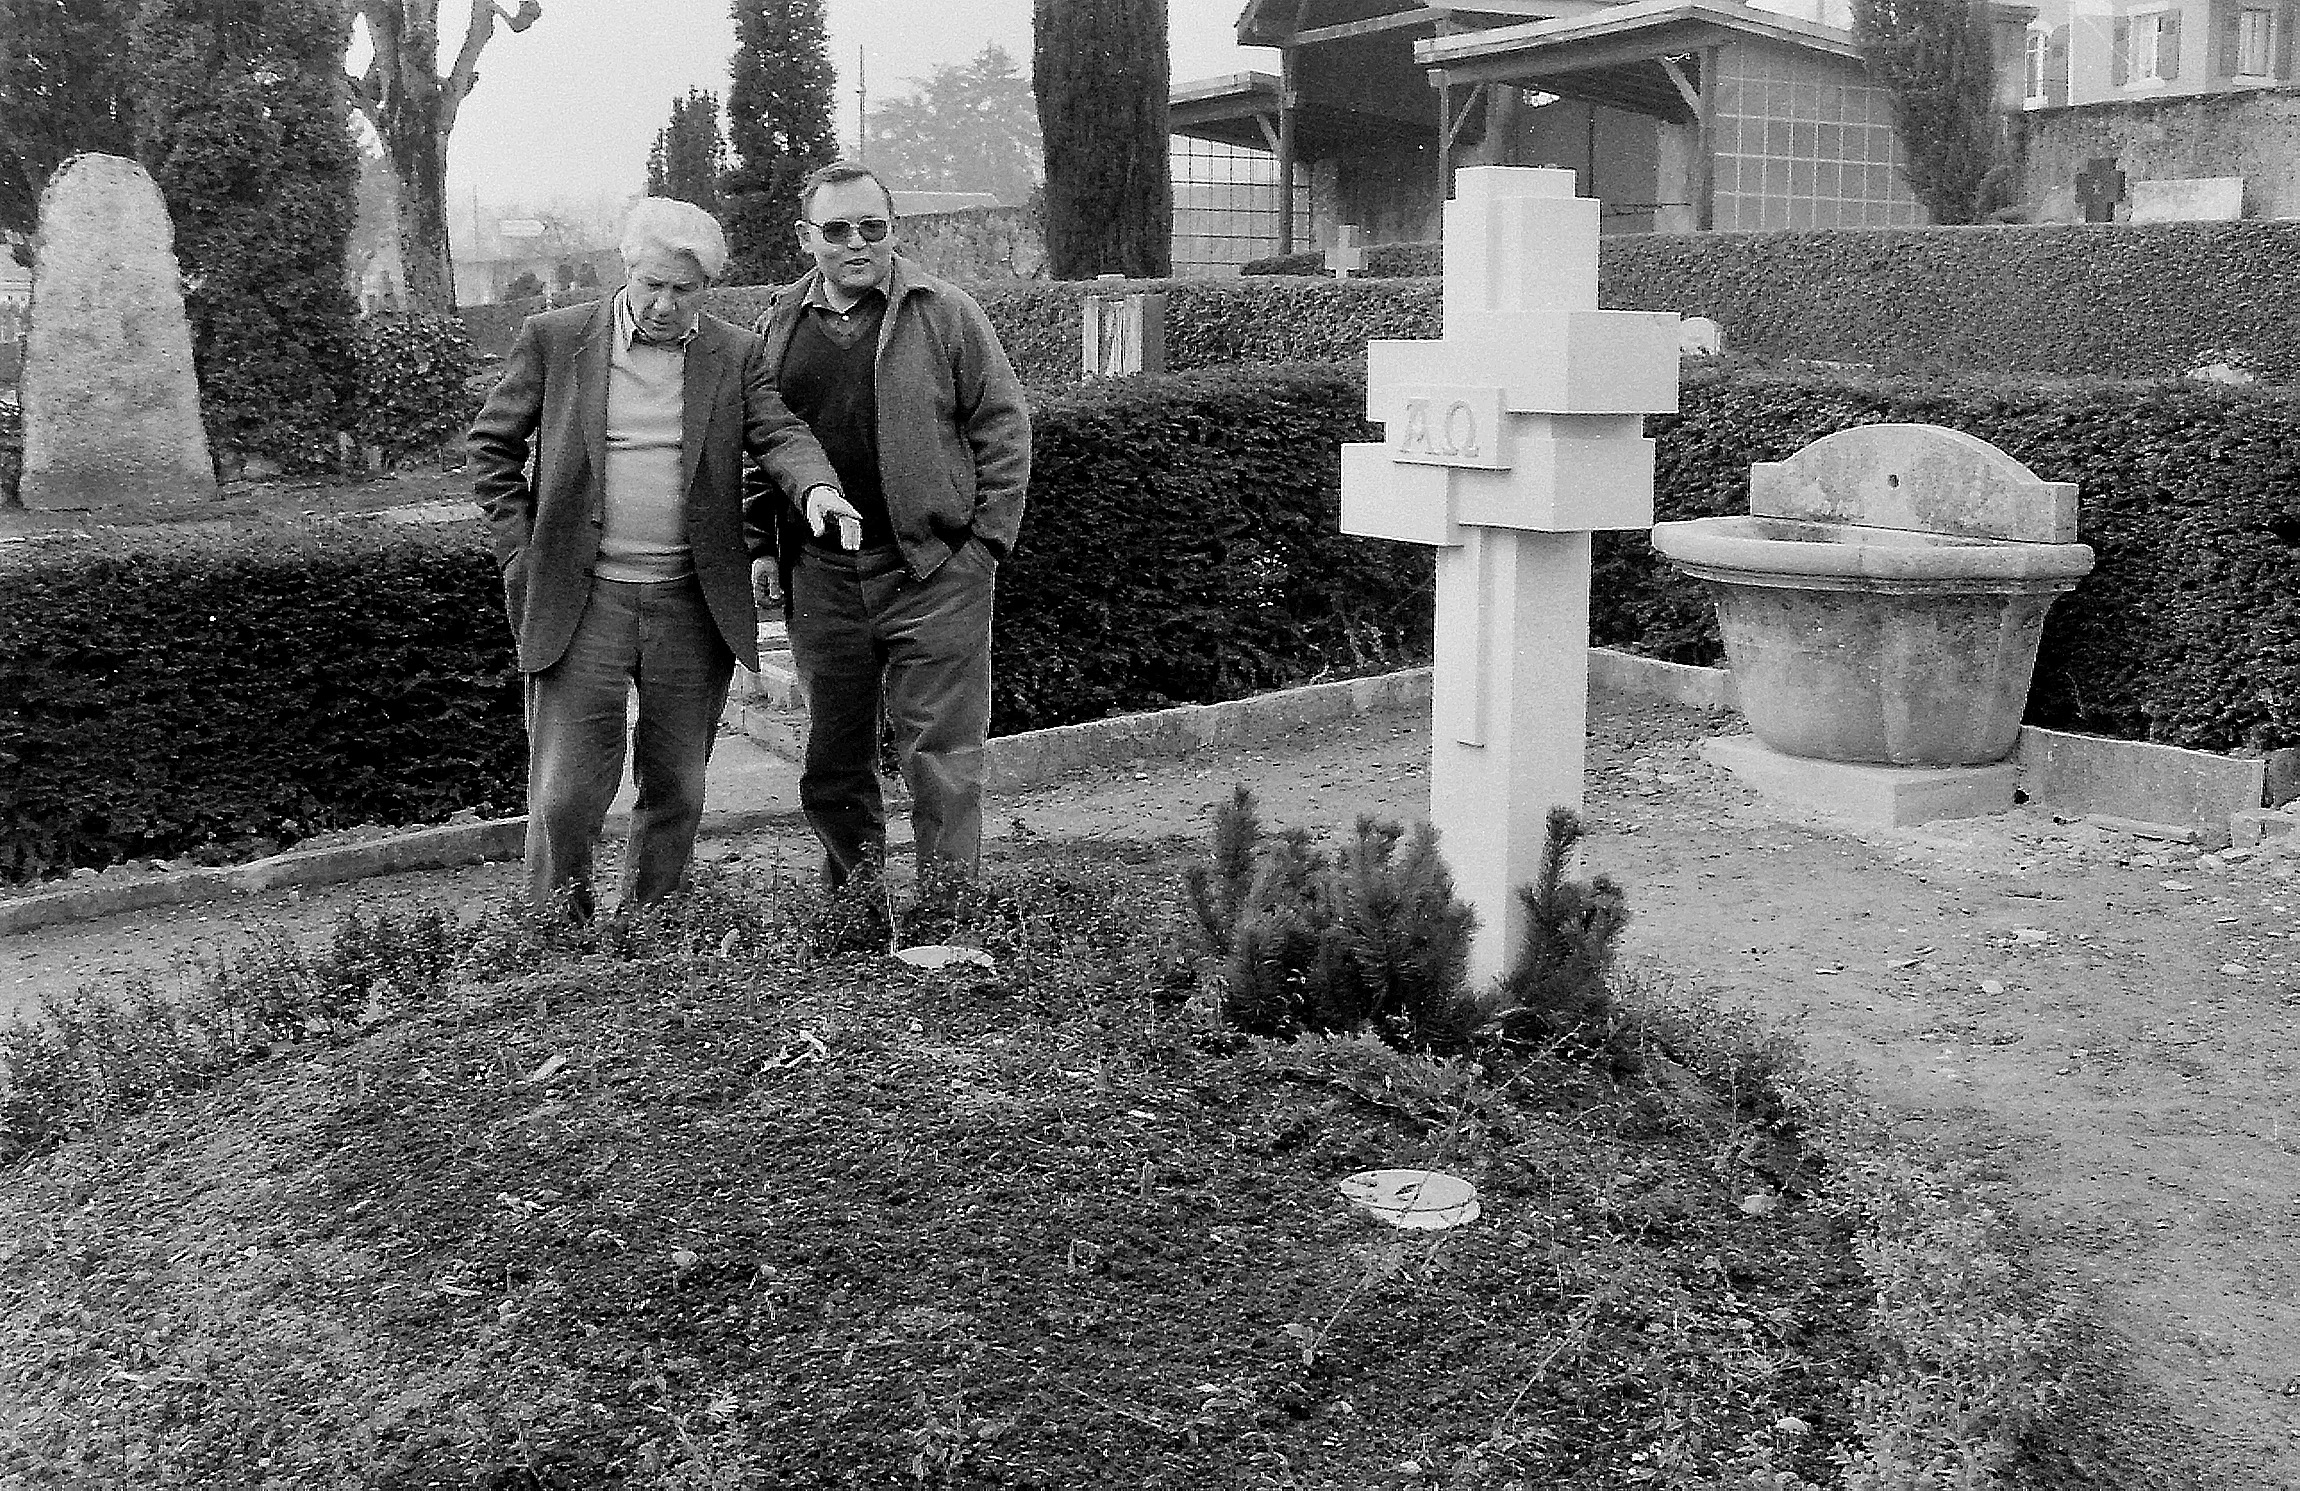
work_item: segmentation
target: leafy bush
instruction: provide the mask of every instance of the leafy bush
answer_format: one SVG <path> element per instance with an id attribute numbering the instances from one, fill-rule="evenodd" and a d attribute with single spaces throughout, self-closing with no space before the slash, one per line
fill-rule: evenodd
<path id="1" fill-rule="evenodd" d="M 290 470 L 332 467 L 338 460 L 337 434 L 351 425 L 356 378 L 355 309 L 342 269 L 356 211 L 357 160 L 341 73 L 342 21 L 332 7 L 252 0 L 221 8 L 205 0 L 149 0 L 138 9 L 128 36 L 141 88 L 136 121 L 139 154 L 166 199 L 182 270 L 206 431 L 228 465 L 235 452 L 262 453 Z"/>
<path id="2" fill-rule="evenodd" d="M 0 618 L 0 875 L 12 878 L 262 836 L 287 839 L 355 823 L 435 820 L 463 807 L 491 810 L 518 802 L 525 761 L 520 695 L 495 569 L 474 523 L 441 530 L 334 525 L 201 536 L 180 530 L 17 546 L 0 559 L 11 605 Z"/>
<path id="3" fill-rule="evenodd" d="M 446 316 L 392 315 L 370 317 L 360 326 L 358 418 L 355 433 L 361 444 L 381 450 L 386 465 L 460 444 L 478 408 L 467 387 L 477 367 L 469 337 L 460 321 Z"/>

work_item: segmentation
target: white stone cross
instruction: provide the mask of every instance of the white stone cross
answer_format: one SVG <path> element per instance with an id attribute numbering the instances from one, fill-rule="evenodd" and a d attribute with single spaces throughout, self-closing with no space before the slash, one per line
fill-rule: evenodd
<path id="1" fill-rule="evenodd" d="M 1431 821 L 1440 829 L 1459 892 L 1481 917 L 1469 973 L 1478 982 L 1505 972 L 1520 951 L 1526 927 L 1516 888 L 1535 880 L 1550 807 L 1581 808 L 1586 709 L 1591 530 L 1649 528 L 1653 521 L 1653 445 L 1642 433 L 1642 415 L 1677 409 L 1679 323 L 1674 313 L 1596 310 L 1599 202 L 1574 196 L 1574 172 L 1557 168 L 1467 167 L 1456 172 L 1456 196 L 1443 207 L 1443 337 L 1435 341 L 1373 340 L 1369 345 L 1369 417 L 1385 425 L 1385 442 L 1342 447 L 1342 530 L 1437 546 Z"/>
<path id="2" fill-rule="evenodd" d="M 1337 227 L 1333 250 L 1329 257 L 1329 267 L 1337 278 L 1348 278 L 1354 273 L 1364 273 L 1365 257 L 1361 230 L 1357 225 L 1344 223 Z"/>

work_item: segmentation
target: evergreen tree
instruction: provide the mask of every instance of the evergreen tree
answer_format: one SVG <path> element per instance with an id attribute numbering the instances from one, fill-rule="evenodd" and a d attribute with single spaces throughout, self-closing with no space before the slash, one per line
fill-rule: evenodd
<path id="1" fill-rule="evenodd" d="M 1906 154 L 1905 170 L 1912 190 L 1940 224 L 1979 222 L 1997 203 L 1987 199 L 2003 182 L 2006 172 L 1991 173 L 1999 153 L 2000 125 L 1994 105 L 1995 65 L 1990 19 L 1980 0 L 1853 0 L 1853 31 L 1871 78 L 1891 93 L 1895 123 Z"/>
<path id="2" fill-rule="evenodd" d="M 871 111 L 864 158 L 884 162 L 910 189 L 989 191 L 1011 206 L 1028 202 L 1041 175 L 1039 132 L 1031 88 L 1013 57 L 993 42 L 963 66 L 940 66 L 925 80 L 914 79 L 917 95 L 892 99 Z"/>
<path id="3" fill-rule="evenodd" d="M 134 151 L 133 91 L 124 48 L 119 45 L 133 15 L 133 0 L 0 0 L 0 231 L 29 235 L 35 228 L 39 198 L 51 174 L 68 156 L 87 151 L 130 156 Z"/>
<path id="4" fill-rule="evenodd" d="M 799 215 L 798 190 L 806 175 L 837 158 L 834 118 L 835 75 L 828 56 L 822 0 L 734 0 L 737 41 L 726 108 L 729 145 L 735 162 L 722 183 L 721 217 L 730 239 L 729 278 L 738 283 L 780 282 L 794 277 L 805 267 L 791 227 Z"/>
<path id="5" fill-rule="evenodd" d="M 669 123 L 657 136 L 648 158 L 647 195 L 680 199 L 716 212 L 720 202 L 720 178 L 725 169 L 726 149 L 719 122 L 718 102 L 715 94 L 692 88 L 684 98 L 673 100 Z"/>
<path id="6" fill-rule="evenodd" d="M 1045 161 L 1045 230 L 1051 273 L 1059 279 L 1085 279 L 1108 273 L 1164 278 L 1171 265 L 1172 191 L 1168 138 L 1168 37 L 1165 0 L 1034 0 L 1034 83 Z"/>
<path id="7" fill-rule="evenodd" d="M 448 75 L 438 74 L 439 0 L 342 0 L 350 12 L 367 22 L 374 56 L 364 77 L 351 80 L 352 97 L 379 135 L 397 182 L 402 267 L 411 309 L 438 314 L 453 313 L 454 293 L 447 231 L 446 170 L 448 147 L 460 105 L 477 81 L 476 64 L 500 16 L 514 33 L 526 30 L 542 14 L 538 0 L 520 0 L 516 10 L 499 10 L 498 0 L 471 0 L 463 40 Z M 313 8 L 333 15 L 338 5 L 328 2 Z"/>
<path id="8" fill-rule="evenodd" d="M 357 377 L 355 311 L 345 280 L 346 249 L 355 218 L 358 164 L 342 82 L 343 30 L 335 8 L 299 0 L 146 0 L 129 36 L 137 87 L 137 151 L 167 201 L 182 269 L 207 433 L 219 450 L 266 454 L 288 468 L 312 469 L 335 459 L 335 431 L 350 425 Z"/>

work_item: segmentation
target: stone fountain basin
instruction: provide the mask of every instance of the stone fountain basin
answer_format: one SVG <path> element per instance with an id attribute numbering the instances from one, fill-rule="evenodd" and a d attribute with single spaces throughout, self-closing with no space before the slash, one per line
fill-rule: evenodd
<path id="1" fill-rule="evenodd" d="M 1973 766 L 2003 760 L 2015 747 L 2047 608 L 2092 568 L 2093 552 L 2086 545 L 2037 543 L 1762 516 L 1733 516 L 1660 524 L 1651 533 L 1655 547 L 1712 592 L 1740 707 L 1754 735 L 1776 751 L 1817 760 L 1913 766 Z"/>
<path id="2" fill-rule="evenodd" d="M 1746 584 L 1860 583 L 1865 581 L 1973 584 L 2043 582 L 2058 594 L 2093 568 L 2093 550 L 2083 544 L 2049 544 L 1742 514 L 1657 524 L 1650 533 L 1653 546 L 1691 574 Z"/>

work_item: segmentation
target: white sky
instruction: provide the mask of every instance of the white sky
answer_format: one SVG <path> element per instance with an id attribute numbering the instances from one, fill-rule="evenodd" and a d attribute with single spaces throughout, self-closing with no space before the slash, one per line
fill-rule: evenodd
<path id="1" fill-rule="evenodd" d="M 724 95 L 734 42 L 729 0 L 543 0 L 543 17 L 523 35 L 500 28 L 479 61 L 480 84 L 464 104 L 451 140 L 449 219 L 466 225 L 474 191 L 489 208 L 615 198 L 642 188 L 647 149 L 668 118 L 671 101 L 696 86 Z M 890 98 L 941 65 L 964 63 L 991 41 L 1006 47 L 1027 76 L 1031 43 L 1031 0 L 826 0 L 829 44 L 837 79 L 841 139 L 854 136 L 858 49 L 872 99 Z M 1276 51 L 1235 46 L 1235 24 L 1245 0 L 1168 0 L 1172 74 L 1176 82 L 1249 70 L 1276 71 Z M 442 53 L 452 55 L 468 7 L 444 2 Z"/>

